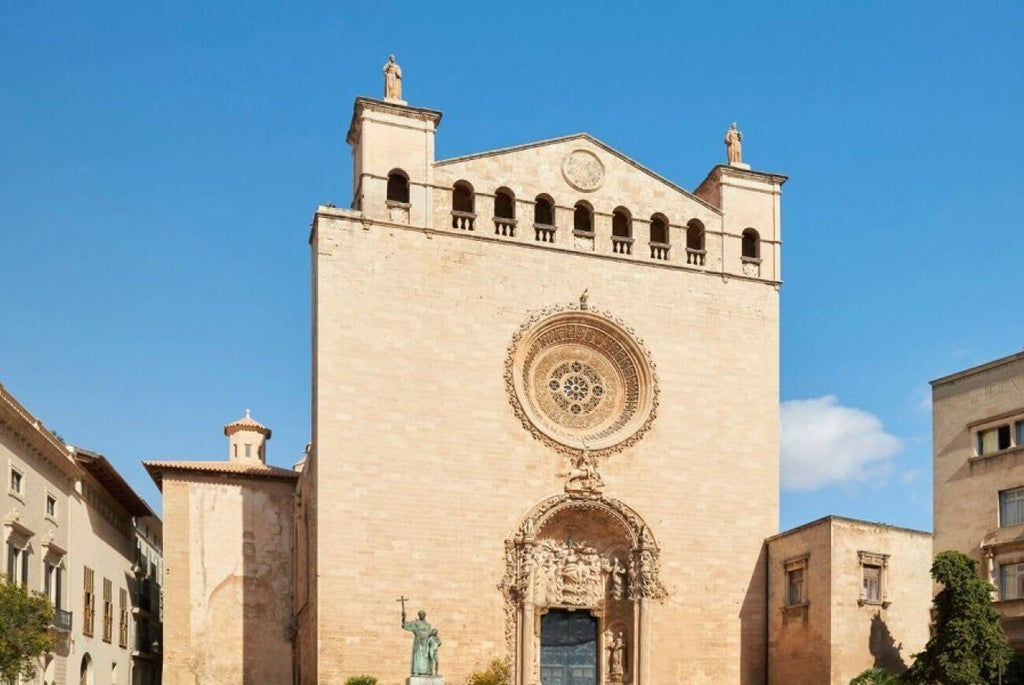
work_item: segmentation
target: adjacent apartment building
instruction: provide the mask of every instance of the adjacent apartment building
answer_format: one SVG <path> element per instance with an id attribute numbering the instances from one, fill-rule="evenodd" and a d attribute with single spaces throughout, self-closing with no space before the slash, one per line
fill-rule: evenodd
<path id="1" fill-rule="evenodd" d="M 110 683 L 114 685 L 149 685 L 160 682 L 159 643 L 151 637 L 158 634 L 159 600 L 156 615 L 152 611 L 152 597 L 159 594 L 159 519 L 103 455 L 66 444 L 0 385 L 0 468 L 5 469 L 7 489 L 3 506 L 2 532 L 6 580 L 46 594 L 55 607 L 53 653 L 43 656 L 34 682 L 49 685 L 68 683 Z M 139 562 L 143 546 L 148 557 L 144 569 Z"/>
<path id="2" fill-rule="evenodd" d="M 1002 615 L 1011 644 L 1018 653 L 1024 653 L 1024 351 L 932 381 L 933 414 L 934 543 L 936 552 L 952 549 L 968 554 L 978 562 L 981 574 L 997 588 L 995 606 Z"/>

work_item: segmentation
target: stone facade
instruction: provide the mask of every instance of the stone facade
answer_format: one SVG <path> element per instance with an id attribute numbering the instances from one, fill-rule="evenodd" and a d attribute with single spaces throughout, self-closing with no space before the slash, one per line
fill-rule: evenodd
<path id="1" fill-rule="evenodd" d="M 913 654 L 923 649 L 929 637 L 929 609 L 933 584 L 929 574 L 932 551 L 931 534 L 896 527 L 830 516 L 772 537 L 767 542 L 769 586 L 768 614 L 769 650 L 768 684 L 813 683 L 845 685 L 860 672 L 875 667 L 898 673 L 909 667 Z"/>
<path id="2" fill-rule="evenodd" d="M 354 209 L 319 207 L 312 226 L 314 309 L 313 444 L 299 484 L 302 513 L 297 517 L 298 569 L 309 568 L 297 587 L 299 681 L 337 683 L 362 672 L 396 684 L 408 674 L 408 634 L 400 631 L 397 598 L 406 594 L 442 632 L 443 674 L 455 683 L 496 657 L 512 660 L 518 685 L 537 684 L 542 668 L 540 633 L 550 614 L 591 616 L 599 636 L 594 669 L 599 683 L 763 683 L 766 663 L 764 538 L 778 531 L 778 292 L 781 176 L 719 165 L 692 194 L 585 134 L 436 162 L 433 143 L 440 112 L 359 98 L 348 137 L 354 155 Z"/>
<path id="3" fill-rule="evenodd" d="M 289 683 L 293 677 L 292 643 L 293 634 L 294 542 L 293 511 L 297 472 L 268 466 L 263 462 L 270 431 L 247 416 L 224 427 L 229 440 L 229 460 L 202 462 L 144 462 L 147 469 L 162 490 L 166 523 L 164 530 L 164 625 L 163 682 L 169 685 L 204 683 Z"/>
<path id="4" fill-rule="evenodd" d="M 979 572 L 997 588 L 995 606 L 1003 616 L 1007 633 L 1017 653 L 1024 653 L 1024 583 L 1019 565 L 1024 563 L 1024 506 L 1016 503 L 1024 498 L 1024 352 L 1013 355 L 933 381 L 933 442 L 935 551 L 958 550 L 978 561 Z"/>

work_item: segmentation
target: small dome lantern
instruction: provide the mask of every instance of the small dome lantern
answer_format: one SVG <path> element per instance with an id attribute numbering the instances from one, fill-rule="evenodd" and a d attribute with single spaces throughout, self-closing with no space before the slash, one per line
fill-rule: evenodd
<path id="1" fill-rule="evenodd" d="M 271 436 L 271 430 L 251 418 L 251 411 L 246 408 L 244 417 L 226 425 L 223 432 L 229 439 L 229 460 L 233 461 L 266 463 L 266 442 Z"/>

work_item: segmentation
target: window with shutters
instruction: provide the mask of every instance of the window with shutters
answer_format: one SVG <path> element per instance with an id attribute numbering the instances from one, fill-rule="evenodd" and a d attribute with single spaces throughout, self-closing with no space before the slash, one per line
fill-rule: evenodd
<path id="1" fill-rule="evenodd" d="M 128 643 L 128 611 L 127 590 L 122 587 L 119 591 L 119 638 L 118 643 L 121 648 L 126 648 Z"/>
<path id="2" fill-rule="evenodd" d="M 94 571 L 88 567 L 84 567 L 83 596 L 83 614 L 82 631 L 85 636 L 94 636 L 95 602 Z"/>
<path id="3" fill-rule="evenodd" d="M 102 639 L 106 642 L 112 642 L 112 636 L 113 611 L 112 592 L 112 583 L 109 579 L 103 578 L 103 599 L 104 603 L 103 624 L 103 635 Z"/>

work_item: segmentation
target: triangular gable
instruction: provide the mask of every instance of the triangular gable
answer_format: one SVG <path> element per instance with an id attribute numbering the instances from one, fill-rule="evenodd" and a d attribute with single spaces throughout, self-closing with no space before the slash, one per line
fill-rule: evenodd
<path id="1" fill-rule="evenodd" d="M 510 154 L 530 149 L 559 144 L 575 140 L 583 140 L 589 142 L 655 180 L 718 214 L 724 213 L 718 208 L 641 164 L 614 148 L 585 132 L 579 133 L 503 148 L 440 160 L 435 162 L 435 166 L 444 166 L 489 157 Z"/>

